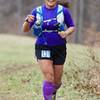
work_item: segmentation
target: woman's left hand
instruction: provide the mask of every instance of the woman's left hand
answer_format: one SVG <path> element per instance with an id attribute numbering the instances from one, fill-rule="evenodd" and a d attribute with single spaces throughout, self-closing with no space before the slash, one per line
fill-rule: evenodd
<path id="1" fill-rule="evenodd" d="M 66 37 L 70 35 L 75 31 L 75 27 L 70 27 L 65 31 L 58 32 L 59 35 L 63 38 L 68 38 Z"/>
<path id="2" fill-rule="evenodd" d="M 58 33 L 62 38 L 66 38 L 67 36 L 66 31 L 60 31 L 62 32 L 58 32 Z"/>

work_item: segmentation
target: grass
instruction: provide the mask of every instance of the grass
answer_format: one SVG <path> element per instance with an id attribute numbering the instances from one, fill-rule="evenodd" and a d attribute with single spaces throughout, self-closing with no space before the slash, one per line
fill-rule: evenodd
<path id="1" fill-rule="evenodd" d="M 42 100 L 42 93 L 41 88 L 43 77 L 40 71 L 34 55 L 34 39 L 29 37 L 24 36 L 6 35 L 0 34 L 0 100 Z M 94 74 L 92 74 L 93 77 L 90 77 L 91 75 L 89 72 L 94 71 L 96 67 L 99 71 L 100 69 L 100 48 L 95 48 L 79 45 L 71 44 L 66 45 L 68 46 L 67 50 L 68 52 L 66 61 L 64 69 L 63 79 L 63 84 L 61 88 L 59 90 L 57 94 L 57 96 L 58 100 L 99 100 L 100 98 L 100 96 L 96 94 L 96 87 L 95 87 L 91 84 L 90 84 L 92 79 L 93 80 Z M 99 85 L 99 83 L 95 85 Z M 95 76 L 97 75 L 96 73 Z M 100 80 L 98 80 L 99 81 L 100 83 Z"/>
<path id="2" fill-rule="evenodd" d="M 1 45 L 0 50 L 0 64 L 4 64 L 2 65 L 13 63 L 20 63 L 18 64 L 25 63 L 23 64 L 27 63 L 25 64 L 30 63 L 31 63 L 32 59 L 33 55 L 32 57 L 34 50 L 32 47 L 33 44 L 34 46 L 32 39 L 25 37 L 12 36 L 10 35 L 8 36 L 0 35 L 0 47 Z"/>

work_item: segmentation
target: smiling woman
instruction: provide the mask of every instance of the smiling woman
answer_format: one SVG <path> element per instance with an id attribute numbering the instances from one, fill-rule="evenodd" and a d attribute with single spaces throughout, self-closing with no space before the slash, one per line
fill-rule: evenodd
<path id="1" fill-rule="evenodd" d="M 56 99 L 56 95 L 57 91 L 60 87 L 62 83 L 62 79 L 63 69 L 66 58 L 66 42 L 67 44 L 66 38 L 71 34 L 74 32 L 74 24 L 71 16 L 69 11 L 66 7 L 59 5 L 58 6 L 57 0 L 45 0 L 45 4 L 44 4 L 41 6 L 37 7 L 34 9 L 33 9 L 31 14 L 27 16 L 23 25 L 23 31 L 26 32 L 30 31 L 31 29 L 35 30 L 33 34 L 36 36 L 37 36 L 37 38 L 35 46 L 35 54 L 37 58 L 38 62 L 40 66 L 40 68 L 44 76 L 43 88 L 43 92 L 44 100 L 54 100 Z M 67 26 L 67 29 L 64 28 Z M 38 35 L 35 35 L 36 34 Z"/>

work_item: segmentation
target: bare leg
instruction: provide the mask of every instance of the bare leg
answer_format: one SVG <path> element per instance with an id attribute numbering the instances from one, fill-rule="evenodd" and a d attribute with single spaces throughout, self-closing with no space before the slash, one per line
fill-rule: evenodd
<path id="1" fill-rule="evenodd" d="M 54 100 L 56 99 L 53 99 L 53 95 L 56 90 L 56 86 L 54 82 L 54 73 L 53 62 L 50 60 L 39 60 L 40 67 L 45 79 L 45 81 L 43 83 L 43 90 L 44 100 Z"/>
<path id="2" fill-rule="evenodd" d="M 38 60 L 40 67 L 41 70 L 44 76 L 44 79 L 47 81 L 55 83 L 54 82 L 54 75 L 53 62 L 50 60 Z"/>
<path id="3" fill-rule="evenodd" d="M 62 77 L 63 73 L 63 65 L 54 65 L 54 78 L 55 84 L 60 84 L 61 82 Z"/>
<path id="4" fill-rule="evenodd" d="M 56 93 L 58 89 L 59 89 L 61 85 L 61 81 L 63 72 L 63 65 L 55 65 L 54 68 L 54 79 L 56 86 L 56 90 L 54 94 L 53 100 L 56 100 Z"/>

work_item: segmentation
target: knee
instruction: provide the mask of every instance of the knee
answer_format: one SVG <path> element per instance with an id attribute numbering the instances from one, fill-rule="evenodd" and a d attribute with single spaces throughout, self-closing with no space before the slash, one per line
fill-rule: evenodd
<path id="1" fill-rule="evenodd" d="M 54 74 L 52 73 L 45 73 L 45 77 L 47 81 L 55 83 L 54 82 Z"/>

